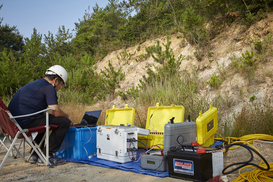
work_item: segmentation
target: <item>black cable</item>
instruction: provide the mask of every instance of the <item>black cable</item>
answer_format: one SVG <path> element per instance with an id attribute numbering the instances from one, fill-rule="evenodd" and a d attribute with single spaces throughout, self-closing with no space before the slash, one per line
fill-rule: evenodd
<path id="1" fill-rule="evenodd" d="M 240 143 L 233 143 L 225 146 L 226 152 L 228 152 L 229 148 L 234 145 L 239 145 L 245 148 L 250 152 L 251 156 L 250 160 L 243 162 L 234 163 L 227 166 L 222 170 L 222 174 L 227 175 L 225 174 L 229 174 L 243 167 L 248 165 L 252 165 L 262 170 L 268 171 L 269 169 L 270 171 L 270 167 L 267 161 L 266 160 L 261 154 L 251 147 L 247 145 Z M 267 166 L 267 168 L 264 168 L 254 163 L 251 163 L 251 162 L 253 159 L 253 155 L 252 151 L 256 153 L 265 163 Z M 236 166 L 234 165 L 241 165 L 236 168 L 230 171 L 226 172 L 224 171 L 227 169 L 232 166 Z"/>
<path id="2" fill-rule="evenodd" d="M 182 135 L 178 135 L 180 136 L 177 136 L 176 140 L 177 142 L 180 146 L 179 147 L 173 146 L 171 148 L 172 151 L 176 151 L 181 148 L 182 150 L 183 146 L 183 143 L 182 145 L 178 140 L 181 136 L 182 138 L 182 143 L 184 142 L 184 137 Z"/>
<path id="3" fill-rule="evenodd" d="M 139 140 L 135 140 L 138 142 L 142 144 L 145 148 L 146 149 L 148 149 L 146 145 L 141 141 Z"/>
<path id="4" fill-rule="evenodd" d="M 178 140 L 181 136 L 182 138 L 182 143 L 184 142 L 184 137 L 181 135 L 179 135 L 176 139 L 177 143 L 180 144 L 181 148 L 183 144 L 182 145 Z"/>
<path id="5" fill-rule="evenodd" d="M 145 147 L 146 151 L 148 149 L 146 145 L 142 142 L 138 140 L 134 139 L 127 139 L 130 140 L 130 147 L 133 142 L 137 142 L 142 143 Z M 129 152 L 132 150 L 128 150 L 128 157 L 132 160 L 130 161 L 135 161 L 137 157 L 137 153 L 136 156 L 136 157 L 131 156 L 133 157 L 131 159 Z M 132 156 L 134 153 L 133 152 L 135 151 L 132 151 Z"/>
<path id="6" fill-rule="evenodd" d="M 133 150 L 136 149 L 133 142 L 137 141 L 134 139 L 127 139 L 131 141 L 128 149 L 128 154 L 129 160 L 130 158 L 132 162 L 133 161 L 136 159 L 137 155 L 137 150 L 135 151 Z M 132 151 L 132 158 L 130 156 L 130 151 Z M 133 144 L 134 148 L 131 149 L 131 144 Z M 136 157 L 133 156 L 134 155 L 134 151 L 136 153 Z"/>
<path id="7" fill-rule="evenodd" d="M 162 156 L 163 160 L 162 158 L 160 165 L 155 169 L 153 170 L 156 170 L 160 168 L 160 167 L 163 163 L 163 162 L 167 156 Z"/>

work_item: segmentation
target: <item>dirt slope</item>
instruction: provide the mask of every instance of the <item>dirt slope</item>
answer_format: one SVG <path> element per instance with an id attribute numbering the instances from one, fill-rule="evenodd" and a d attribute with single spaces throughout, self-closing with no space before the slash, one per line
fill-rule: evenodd
<path id="1" fill-rule="evenodd" d="M 179 69 L 191 71 L 193 69 L 197 71 L 200 82 L 206 83 L 214 75 L 220 76 L 220 71 L 225 72 L 226 76 L 220 88 L 216 90 L 205 84 L 199 92 L 200 97 L 207 97 L 211 99 L 217 95 L 217 93 L 221 93 L 232 99 L 232 104 L 230 109 L 227 113 L 223 113 L 222 117 L 228 117 L 230 113 L 239 112 L 243 106 L 244 102 L 248 102 L 250 97 L 255 95 L 257 100 L 259 100 L 267 95 L 271 95 L 273 90 L 272 71 L 273 70 L 272 53 L 266 55 L 266 59 L 259 58 L 258 63 L 258 68 L 255 73 L 255 76 L 250 83 L 246 77 L 236 71 L 232 65 L 232 61 L 237 60 L 247 51 L 255 51 L 253 41 L 258 40 L 265 43 L 265 39 L 270 37 L 273 32 L 273 12 L 268 17 L 253 25 L 248 29 L 239 22 L 235 22 L 226 27 L 225 31 L 212 40 L 203 50 L 202 60 L 198 61 L 194 55 L 194 52 L 198 51 L 196 46 L 190 45 L 185 39 L 181 38 L 180 33 L 170 36 L 171 46 L 176 58 L 180 55 L 185 56 Z M 124 55 L 124 49 L 118 50 L 110 53 L 97 64 L 97 71 L 99 72 L 107 66 L 109 60 L 116 69 L 122 67 L 122 70 L 125 74 L 125 80 L 120 84 L 121 88 L 117 90 L 125 91 L 133 86 L 137 86 L 141 77 L 146 74 L 147 67 L 153 68 L 153 65 L 160 65 L 154 61 L 152 57 L 140 61 L 141 54 L 145 54 L 145 47 L 156 45 L 156 40 L 149 40 L 141 44 L 126 48 L 126 56 L 121 57 Z M 111 108 L 113 104 L 117 107 L 124 107 L 124 103 L 120 97 L 118 97 L 112 100 L 108 100 L 108 103 L 102 102 L 105 107 Z M 162 43 L 166 43 L 166 36 L 157 39 L 164 50 Z M 102 104 L 99 101 L 95 107 Z M 137 49 L 139 45 L 140 47 L 139 52 Z M 130 59 L 128 55 L 131 55 Z M 134 103 L 128 103 L 132 105 Z"/>

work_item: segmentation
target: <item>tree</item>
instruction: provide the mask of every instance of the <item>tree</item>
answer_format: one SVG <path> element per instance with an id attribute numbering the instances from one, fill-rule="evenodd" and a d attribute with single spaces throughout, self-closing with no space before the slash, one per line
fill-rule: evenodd
<path id="1" fill-rule="evenodd" d="M 17 51 L 18 52 L 22 52 L 23 50 L 24 43 L 23 41 L 23 37 L 16 28 L 16 26 L 9 27 L 11 26 L 7 25 L 8 24 L 2 25 L 3 18 L 0 18 L 0 52 L 1 52 L 6 48 L 9 50 Z M 0 8 L 1 9 L 3 5 L 1 5 Z"/>
<path id="2" fill-rule="evenodd" d="M 103 57 L 108 53 L 109 49 L 110 42 L 114 40 L 120 27 L 126 22 L 127 13 L 122 12 L 122 11 L 116 3 L 115 0 L 109 0 L 108 5 L 104 8 L 99 8 L 97 3 L 93 8 L 93 13 L 85 15 L 83 20 L 75 24 L 77 32 L 75 37 L 72 42 L 75 47 L 82 52 L 86 52 L 96 56 L 99 58 Z"/>
<path id="3" fill-rule="evenodd" d="M 27 44 L 23 47 L 25 52 L 23 54 L 21 60 L 26 66 L 29 66 L 29 70 L 31 70 L 32 71 L 28 74 L 30 78 L 35 79 L 42 78 L 40 77 L 44 76 L 44 72 L 48 67 L 50 64 L 50 60 L 46 59 L 45 58 L 46 52 L 46 48 L 44 43 L 42 43 L 42 35 L 38 33 L 36 29 L 34 27 L 33 31 L 33 35 L 32 33 L 30 40 L 29 38 L 25 38 L 25 43 Z"/>
<path id="4" fill-rule="evenodd" d="M 44 40 L 46 45 L 47 51 L 47 56 L 50 58 L 48 59 L 52 59 L 56 53 L 61 54 L 59 55 L 64 56 L 72 52 L 72 45 L 71 43 L 72 33 L 69 32 L 69 28 L 67 31 L 64 26 L 61 27 L 59 27 L 57 35 L 54 36 L 51 32 L 48 32 L 48 35 L 43 35 L 45 36 Z"/>

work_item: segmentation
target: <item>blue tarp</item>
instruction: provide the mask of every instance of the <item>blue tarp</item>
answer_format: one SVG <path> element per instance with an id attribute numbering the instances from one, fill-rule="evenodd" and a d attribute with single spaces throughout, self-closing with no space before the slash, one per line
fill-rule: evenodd
<path id="1" fill-rule="evenodd" d="M 141 161 L 140 159 L 132 162 L 123 163 L 119 163 L 102 159 L 98 159 L 97 157 L 94 157 L 90 158 L 76 159 L 66 158 L 67 162 L 71 162 L 88 164 L 103 167 L 108 168 L 112 168 L 120 170 L 133 172 L 141 174 L 149 175 L 159 177 L 168 177 L 169 175 L 170 174 L 166 171 L 167 172 L 163 172 L 152 170 L 146 170 L 142 168 L 141 167 Z"/>
<path id="2" fill-rule="evenodd" d="M 120 170 L 133 172 L 141 174 L 149 175 L 159 177 L 167 177 L 169 176 L 169 172 L 164 172 L 153 170 L 147 170 L 142 168 L 141 165 L 141 161 L 139 158 L 139 157 L 134 161 L 133 162 L 121 163 L 116 162 L 102 159 L 99 159 L 95 156 L 91 158 L 74 159 L 70 158 L 66 158 L 67 162 L 71 162 L 88 164 L 103 167 L 108 168 L 112 168 Z M 217 145 L 221 145 L 222 143 L 220 140 L 219 142 L 215 142 L 214 145 L 210 146 L 212 147 L 217 144 Z M 139 153 L 141 151 L 138 151 L 138 155 Z"/>

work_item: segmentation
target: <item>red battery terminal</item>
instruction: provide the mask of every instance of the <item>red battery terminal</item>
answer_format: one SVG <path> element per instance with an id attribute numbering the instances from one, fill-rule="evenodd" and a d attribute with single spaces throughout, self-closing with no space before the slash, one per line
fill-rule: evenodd
<path id="1" fill-rule="evenodd" d="M 191 145 L 194 146 L 199 146 L 199 143 L 195 142 L 191 142 Z"/>
<path id="2" fill-rule="evenodd" d="M 206 149 L 204 148 L 198 148 L 196 152 L 196 153 L 200 153 L 198 154 L 202 153 L 206 153 Z"/>

